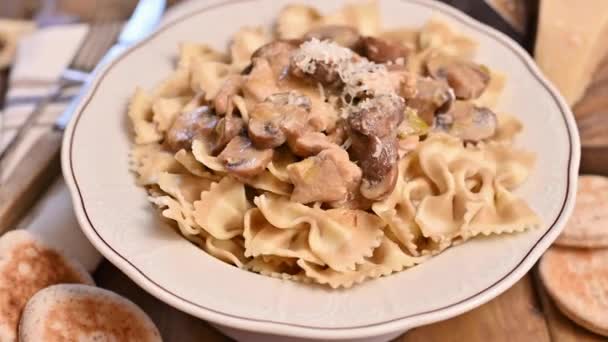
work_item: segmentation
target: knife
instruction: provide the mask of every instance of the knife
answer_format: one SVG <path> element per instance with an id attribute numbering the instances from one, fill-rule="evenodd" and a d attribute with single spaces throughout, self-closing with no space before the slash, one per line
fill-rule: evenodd
<path id="1" fill-rule="evenodd" d="M 60 150 L 63 132 L 82 98 L 84 92 L 81 90 L 80 94 L 70 103 L 51 129 L 44 133 L 32 144 L 9 176 L 4 181 L 0 191 L 0 234 L 14 227 L 50 183 L 60 173 Z M 88 88 L 91 81 L 101 68 L 121 54 L 128 48 L 153 32 L 160 22 L 166 5 L 166 0 L 140 0 L 128 21 L 127 21 L 119 35 L 115 45 L 111 47 L 91 74 L 86 77 L 82 89 Z"/>

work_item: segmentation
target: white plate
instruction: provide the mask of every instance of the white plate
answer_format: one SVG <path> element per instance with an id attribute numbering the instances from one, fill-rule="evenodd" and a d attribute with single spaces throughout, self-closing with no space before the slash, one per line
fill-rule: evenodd
<path id="1" fill-rule="evenodd" d="M 134 184 L 134 177 L 128 170 L 128 154 L 131 144 L 125 111 L 128 100 L 137 85 L 150 88 L 172 71 L 178 43 L 182 41 L 202 41 L 223 48 L 232 33 L 243 25 L 271 24 L 279 9 L 291 1 L 245 0 L 202 7 L 200 1 L 181 8 L 186 15 L 165 26 L 153 36 L 134 47 L 99 73 L 66 132 L 62 157 L 64 174 L 73 196 L 77 216 L 86 235 L 107 258 L 148 292 L 173 306 L 210 322 L 235 329 L 228 332 L 234 336 L 241 330 L 296 337 L 322 339 L 387 338 L 410 328 L 455 316 L 488 301 L 504 291 L 527 272 L 562 229 L 573 205 L 580 156 L 578 135 L 572 114 L 565 103 L 523 50 L 505 36 L 442 4 L 425 0 L 379 1 L 386 26 L 420 26 L 432 16 L 439 16 L 479 42 L 477 60 L 507 74 L 508 82 L 498 110 L 517 115 L 526 126 L 517 143 L 538 154 L 537 166 L 527 183 L 518 191 L 540 215 L 544 222 L 541 228 L 521 234 L 477 239 L 453 248 L 417 267 L 391 276 L 339 291 L 265 277 L 229 266 L 208 255 L 162 224 L 154 208 L 147 202 L 145 191 Z M 309 3 L 325 11 L 338 8 L 344 1 L 313 0 Z"/>

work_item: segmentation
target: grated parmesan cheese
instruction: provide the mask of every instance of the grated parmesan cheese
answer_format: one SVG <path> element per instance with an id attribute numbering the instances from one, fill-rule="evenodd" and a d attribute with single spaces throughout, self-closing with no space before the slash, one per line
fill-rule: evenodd
<path id="1" fill-rule="evenodd" d="M 394 93 L 393 85 L 389 76 L 388 71 L 384 65 L 378 64 L 363 59 L 360 61 L 340 64 L 338 68 L 338 73 L 344 84 L 343 94 L 352 97 L 362 94 L 375 95 L 390 94 Z"/>
<path id="2" fill-rule="evenodd" d="M 365 109 L 365 106 L 373 106 L 372 102 L 368 99 L 361 100 L 357 105 L 353 105 L 353 99 L 363 96 L 370 97 L 388 96 L 393 97 L 399 97 L 395 91 L 393 82 L 385 65 L 372 62 L 364 58 L 357 56 L 349 49 L 328 40 L 321 41 L 314 38 L 301 44 L 298 50 L 293 54 L 292 61 L 296 67 L 309 74 L 315 73 L 318 64 L 323 64 L 331 67 L 337 73 L 344 85 L 341 96 L 343 107 L 341 111 L 341 116 L 346 119 L 353 111 Z M 320 84 L 319 91 L 323 99 L 325 94 L 324 90 Z"/>
<path id="3" fill-rule="evenodd" d="M 301 44 L 299 48 L 292 58 L 297 67 L 306 73 L 313 74 L 316 69 L 317 63 L 322 63 L 330 65 L 337 65 L 350 60 L 353 56 L 353 52 L 349 49 L 341 46 L 328 40 L 321 41 L 315 38 L 314 38 Z"/>

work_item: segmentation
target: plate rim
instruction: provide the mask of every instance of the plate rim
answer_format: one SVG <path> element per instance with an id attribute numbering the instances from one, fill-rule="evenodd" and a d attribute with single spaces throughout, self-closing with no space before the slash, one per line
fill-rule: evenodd
<path id="1" fill-rule="evenodd" d="M 267 0 L 227 0 L 198 8 L 179 17 L 164 25 L 151 35 L 127 50 L 96 73 L 91 85 L 81 100 L 65 132 L 62 147 L 62 164 L 63 174 L 69 189 L 77 218 L 84 233 L 94 246 L 110 261 L 138 285 L 155 297 L 170 305 L 195 316 L 217 324 L 245 330 L 296 337 L 330 339 L 341 338 L 362 338 L 387 334 L 446 319 L 470 310 L 494 298 L 509 288 L 528 271 L 563 229 L 573 208 L 577 185 L 578 170 L 580 162 L 580 140 L 572 112 L 557 90 L 544 76 L 528 54 L 516 43 L 502 33 L 445 4 L 428 0 L 393 0 L 411 3 L 437 11 L 457 21 L 507 47 L 521 60 L 531 74 L 553 99 L 560 111 L 568 133 L 569 148 L 568 169 L 565 194 L 559 214 L 521 260 L 513 269 L 492 284 L 467 298 L 430 310 L 371 324 L 348 327 L 318 327 L 243 317 L 209 308 L 184 298 L 159 284 L 139 269 L 104 240 L 87 214 L 85 200 L 79 187 L 72 160 L 73 138 L 82 115 L 108 72 L 128 55 L 152 40 L 159 34 L 182 22 L 207 11 L 237 3 L 258 2 Z M 186 6 L 195 2 L 188 2 Z"/>

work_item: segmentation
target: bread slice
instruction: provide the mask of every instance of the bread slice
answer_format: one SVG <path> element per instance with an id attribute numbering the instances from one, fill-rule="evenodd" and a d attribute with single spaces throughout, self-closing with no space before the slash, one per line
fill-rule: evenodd
<path id="1" fill-rule="evenodd" d="M 39 292 L 28 302 L 21 319 L 19 330 L 19 337 L 21 342 L 31 342 L 44 341 L 48 342 L 63 341 L 130 341 L 149 342 L 162 341 L 159 331 L 151 320 L 143 311 L 130 301 L 112 292 L 103 289 L 90 286 L 73 284 L 64 284 L 49 287 Z"/>
<path id="2" fill-rule="evenodd" d="M 589 248 L 597 248 L 608 247 L 608 177 L 591 175 L 583 175 L 579 177 L 575 209 L 567 224 L 565 229 L 555 242 L 557 245 L 574 247 Z"/>
<path id="3" fill-rule="evenodd" d="M 608 249 L 588 249 L 557 247 L 552 247 L 542 257 L 539 267 L 540 277 L 547 291 L 563 314 L 579 325 L 595 333 L 608 336 Z"/>
<path id="4" fill-rule="evenodd" d="M 30 298 L 41 289 L 54 284 L 65 283 L 73 283 L 94 284 L 93 280 L 86 270 L 76 262 L 69 260 L 59 252 L 47 246 L 34 235 L 26 230 L 16 230 L 5 234 L 0 237 L 0 341 L 15 341 L 17 337 L 17 329 L 22 310 Z"/>

